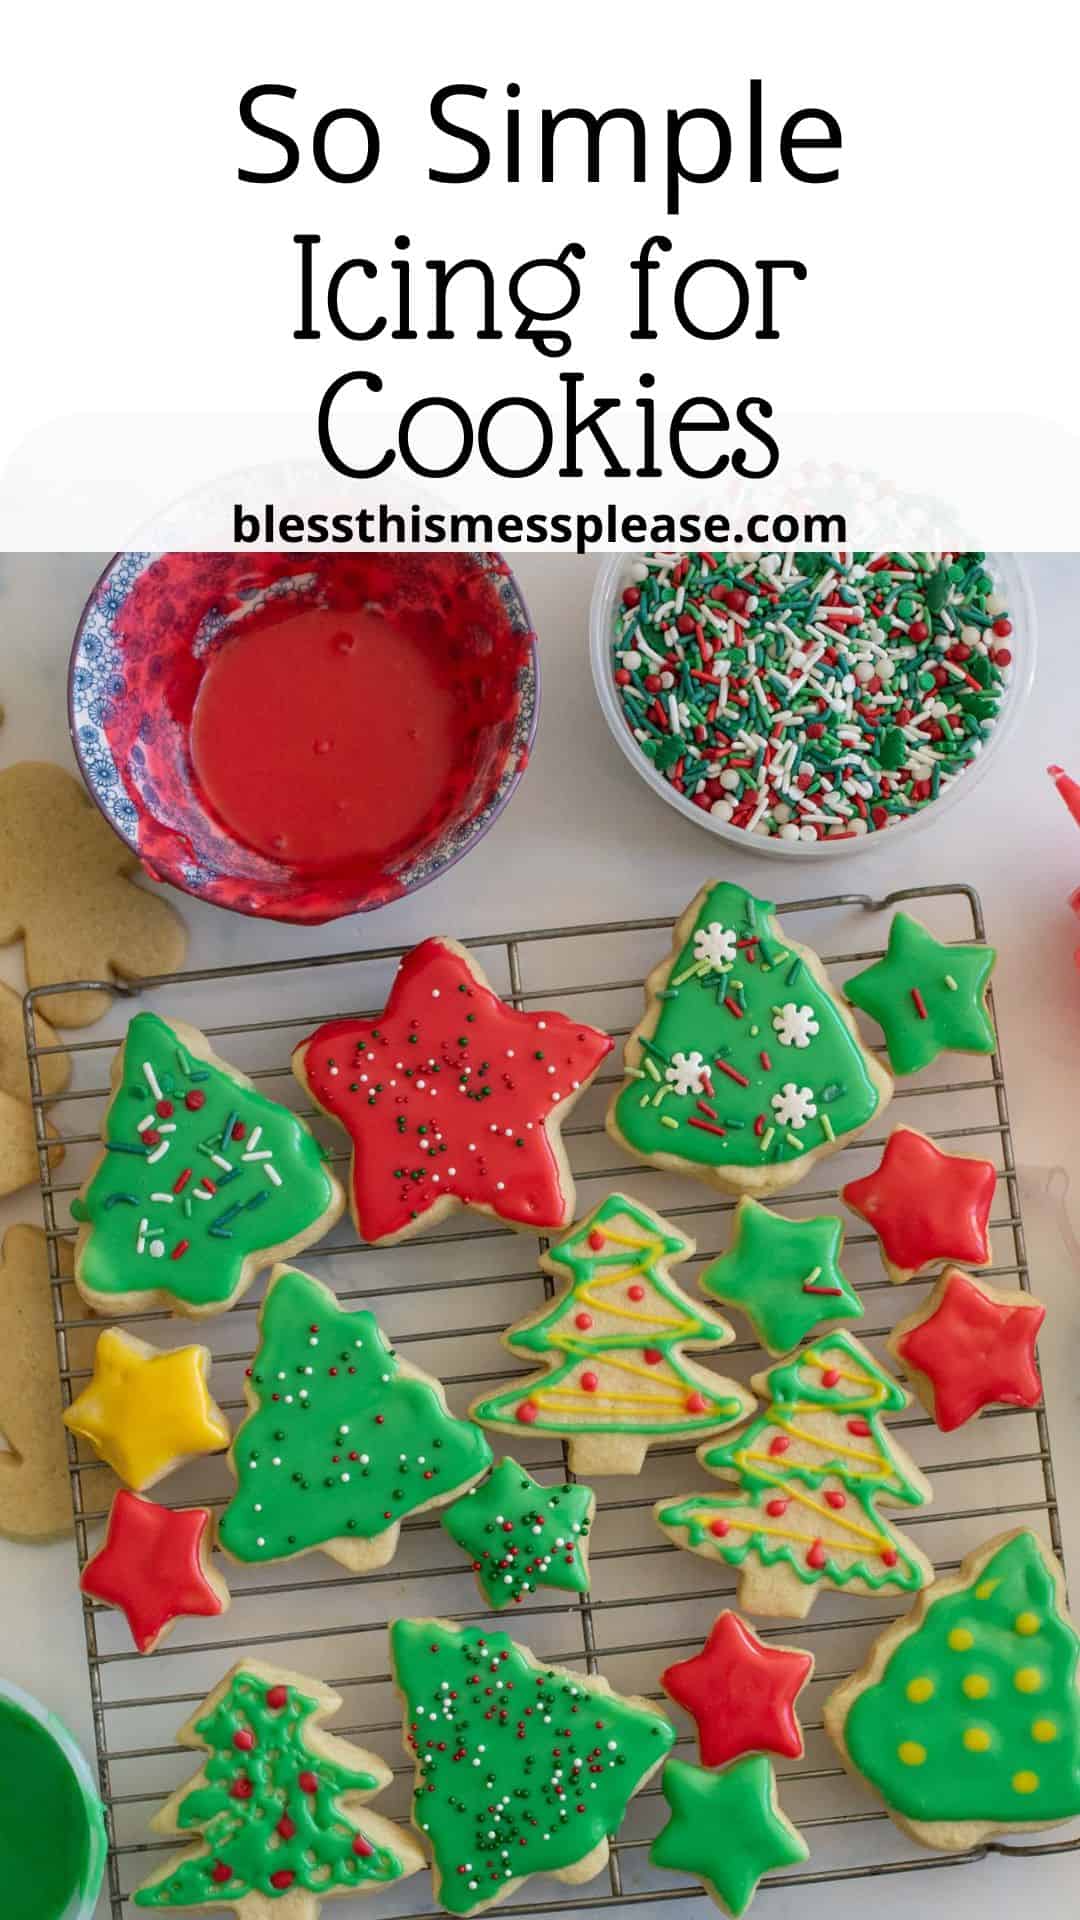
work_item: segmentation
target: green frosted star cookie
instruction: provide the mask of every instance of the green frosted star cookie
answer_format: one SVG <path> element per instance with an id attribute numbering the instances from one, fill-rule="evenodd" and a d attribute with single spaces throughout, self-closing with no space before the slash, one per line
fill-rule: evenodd
<path id="1" fill-rule="evenodd" d="M 653 1844 L 649 1858 L 654 1865 L 700 1878 L 716 1903 L 736 1920 L 747 1911 L 764 1873 L 805 1861 L 810 1855 L 806 1842 L 778 1805 L 774 1770 L 765 1755 L 743 1758 L 718 1773 L 678 1761 L 667 1762 L 662 1777 L 662 1790 L 672 1816 Z"/>
<path id="2" fill-rule="evenodd" d="M 838 1216 L 821 1216 L 806 1220 L 787 1219 L 745 1196 L 736 1207 L 734 1237 L 730 1250 L 703 1270 L 698 1281 L 703 1291 L 725 1304 L 737 1307 L 748 1317 L 762 1346 L 775 1355 L 785 1355 L 816 1329 L 838 1320 L 861 1318 L 865 1310 L 838 1265 L 844 1229 Z"/>
<path id="3" fill-rule="evenodd" d="M 916 920 L 899 911 L 891 923 L 886 956 L 846 982 L 844 992 L 850 1003 L 878 1020 L 884 1034 L 890 1065 L 895 1074 L 907 1075 L 928 1066 L 944 1051 L 992 1054 L 997 1041 L 986 1002 L 987 985 L 996 960 L 996 950 L 984 945 L 944 945 Z"/>
<path id="4" fill-rule="evenodd" d="M 593 1489 L 575 1482 L 548 1487 L 536 1481 L 509 1456 L 498 1463 L 487 1480 L 470 1491 L 440 1516 L 447 1533 L 471 1557 L 482 1595 L 496 1610 L 517 1602 L 540 1586 L 578 1593 L 588 1590 L 587 1539 L 596 1507 Z"/>

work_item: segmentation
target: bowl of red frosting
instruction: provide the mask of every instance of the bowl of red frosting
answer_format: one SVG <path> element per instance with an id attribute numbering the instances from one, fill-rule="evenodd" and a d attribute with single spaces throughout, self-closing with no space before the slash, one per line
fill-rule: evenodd
<path id="1" fill-rule="evenodd" d="M 128 553 L 113 557 L 86 604 L 74 641 L 69 676 L 70 731 L 84 779 L 101 812 L 155 877 L 231 910 L 285 921 L 315 923 L 380 906 L 433 880 L 474 846 L 508 802 L 527 763 L 538 714 L 536 639 L 517 583 L 500 555 L 486 553 L 262 554 Z"/>

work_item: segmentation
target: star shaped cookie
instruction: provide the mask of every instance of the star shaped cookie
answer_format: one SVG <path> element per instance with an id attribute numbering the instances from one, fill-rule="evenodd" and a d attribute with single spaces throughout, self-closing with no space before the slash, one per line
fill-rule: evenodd
<path id="1" fill-rule="evenodd" d="M 561 1126 L 613 1046 L 609 1036 L 555 1012 L 524 1012 L 504 1004 L 462 945 L 435 937 L 415 948 L 401 963 L 385 1010 L 373 1020 L 341 1019 L 325 1024 L 300 1044 L 293 1056 L 294 1072 L 318 1105 L 345 1127 L 353 1143 L 351 1198 L 357 1230 L 370 1243 L 391 1243 L 435 1222 L 462 1205 L 490 1214 L 514 1226 L 536 1231 L 564 1228 L 574 1217 L 574 1186 L 560 1136 Z"/>
<path id="2" fill-rule="evenodd" d="M 845 982 L 844 993 L 852 1005 L 876 1018 L 884 1033 L 890 1066 L 895 1074 L 908 1075 L 930 1065 L 944 1051 L 992 1054 L 997 1041 L 986 1000 L 987 985 L 996 960 L 995 949 L 979 945 L 949 945 L 939 942 L 925 927 L 905 913 L 898 912 L 890 925 L 887 956 Z"/>
<path id="3" fill-rule="evenodd" d="M 153 1652 L 181 1617 L 218 1616 L 229 1606 L 228 1586 L 210 1562 L 210 1511 L 206 1508 L 172 1511 L 123 1488 L 112 1503 L 104 1545 L 85 1565 L 80 1582 L 82 1593 L 123 1611 L 139 1653 Z"/>
<path id="4" fill-rule="evenodd" d="M 470 1556 L 483 1597 L 496 1609 L 518 1602 L 541 1585 L 574 1593 L 588 1590 L 587 1540 L 596 1505 L 594 1490 L 577 1482 L 548 1487 L 535 1480 L 509 1456 L 498 1463 L 487 1480 L 467 1493 L 441 1515 L 442 1524 L 455 1542 Z"/>
<path id="5" fill-rule="evenodd" d="M 838 1265 L 844 1226 L 836 1216 L 819 1216 L 805 1221 L 786 1218 L 745 1195 L 736 1206 L 734 1236 L 730 1250 L 704 1269 L 698 1280 L 703 1291 L 726 1305 L 736 1306 L 748 1317 L 762 1346 L 775 1355 L 786 1354 L 816 1329 L 837 1321 L 863 1317 L 863 1307 Z"/>
<path id="6" fill-rule="evenodd" d="M 210 1395 L 208 1384 L 210 1356 L 206 1347 L 192 1345 L 164 1353 L 118 1328 L 108 1328 L 97 1339 L 92 1379 L 64 1412 L 65 1425 L 88 1440 L 97 1452 L 132 1489 L 144 1492 L 188 1459 L 226 1449 L 231 1441 L 230 1426 Z"/>
<path id="7" fill-rule="evenodd" d="M 846 1185 L 840 1197 L 875 1230 L 881 1245 L 882 1259 L 891 1280 L 901 1285 L 922 1269 L 940 1262 L 979 1267 L 990 1264 L 989 1219 L 996 1189 L 997 1169 L 988 1161 L 942 1151 L 929 1137 L 914 1129 L 896 1128 L 889 1137 L 879 1167 L 870 1175 Z"/>
<path id="8" fill-rule="evenodd" d="M 735 1611 L 725 1610 L 717 1618 L 701 1653 L 668 1667 L 661 1675 L 661 1685 L 670 1698 L 687 1711 L 696 1722 L 702 1765 L 713 1769 L 751 1753 L 769 1753 L 792 1759 L 800 1759 L 805 1749 L 794 1703 L 809 1680 L 814 1664 L 813 1655 L 790 1647 L 765 1645 Z"/>
<path id="9" fill-rule="evenodd" d="M 1023 1289 L 999 1290 L 952 1267 L 945 1272 L 920 1308 L 897 1324 L 887 1344 L 895 1359 L 906 1369 L 916 1393 L 942 1432 L 954 1431 L 992 1404 L 1034 1408 L 1042 1399 L 1042 1385 L 1034 1348 L 1047 1309 Z"/>
<path id="10" fill-rule="evenodd" d="M 662 1790 L 672 1815 L 649 1851 L 652 1864 L 701 1879 L 716 1904 L 736 1920 L 748 1909 L 763 1874 L 805 1861 L 810 1855 L 805 1841 L 779 1807 L 772 1765 L 764 1756 L 750 1756 L 715 1774 L 680 1761 L 667 1761 L 662 1778 Z"/>

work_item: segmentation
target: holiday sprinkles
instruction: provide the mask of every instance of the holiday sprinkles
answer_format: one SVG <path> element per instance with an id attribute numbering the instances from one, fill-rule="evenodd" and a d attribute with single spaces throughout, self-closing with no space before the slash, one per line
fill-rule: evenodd
<path id="1" fill-rule="evenodd" d="M 790 842 L 850 839 L 886 829 L 919 812 L 951 787 L 979 755 L 999 716 L 1013 662 L 1013 626 L 1006 606 L 981 553 L 869 553 L 659 554 L 635 560 L 615 614 L 611 665 L 626 723 L 642 752 L 674 789 L 719 822 Z"/>

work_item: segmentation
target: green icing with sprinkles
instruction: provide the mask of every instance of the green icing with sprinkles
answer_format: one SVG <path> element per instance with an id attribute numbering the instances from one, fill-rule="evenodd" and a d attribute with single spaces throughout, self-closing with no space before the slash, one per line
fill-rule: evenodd
<path id="1" fill-rule="evenodd" d="M 397 1686 L 405 1700 L 405 1741 L 417 1761 L 412 1819 L 432 1850 L 437 1899 L 450 1913 L 463 1914 L 498 1899 L 531 1874 L 564 1872 L 589 1856 L 620 1825 L 629 1799 L 666 1757 L 676 1735 L 665 1715 L 561 1669 L 543 1666 L 504 1633 L 455 1628 L 445 1621 L 400 1619 L 391 1627 L 391 1651 Z"/>
<path id="2" fill-rule="evenodd" d="M 642 752 L 676 791 L 723 822 L 785 840 L 844 839 L 886 829 L 937 799 L 975 760 L 997 720 L 1012 664 L 1012 623 L 982 553 L 670 553 L 638 559 L 617 607 L 610 665 L 628 727 Z"/>
<path id="3" fill-rule="evenodd" d="M 836 1000 L 798 950 L 783 939 L 772 904 L 724 881 L 705 891 L 689 938 L 672 961 L 665 996 L 657 998 L 658 1016 L 653 1033 L 632 1039 L 627 1048 L 627 1081 L 614 1102 L 613 1115 L 619 1134 L 634 1153 L 647 1160 L 664 1154 L 706 1169 L 777 1167 L 815 1151 L 827 1150 L 872 1119 L 883 1098 L 869 1071 L 869 1058 Z"/>

